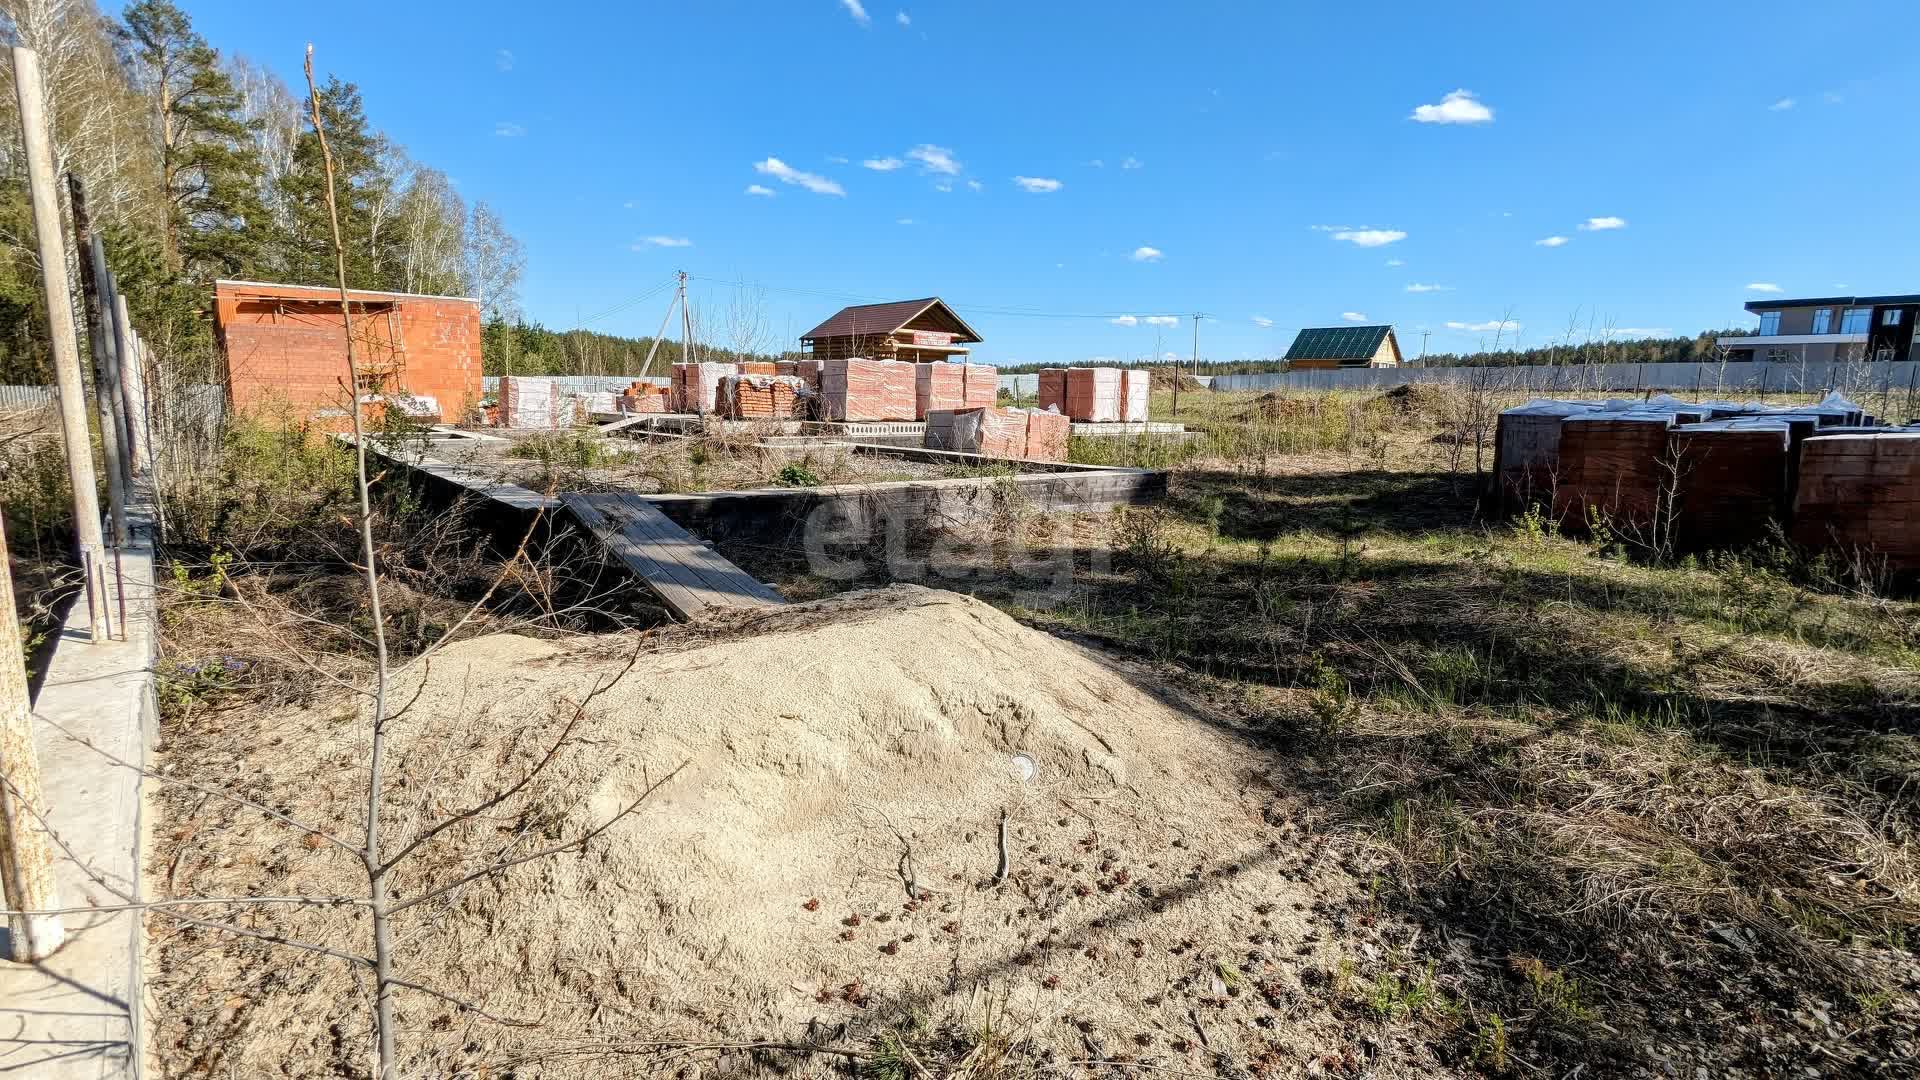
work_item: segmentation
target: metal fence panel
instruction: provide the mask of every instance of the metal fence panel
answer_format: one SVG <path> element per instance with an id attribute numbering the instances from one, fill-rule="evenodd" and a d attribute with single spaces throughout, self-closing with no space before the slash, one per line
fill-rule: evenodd
<path id="1" fill-rule="evenodd" d="M 52 404 L 57 399 L 56 388 L 51 386 L 11 385 L 0 385 L 0 408 L 37 408 Z"/>
<path id="2" fill-rule="evenodd" d="M 554 381 L 559 392 L 571 395 L 591 393 L 618 393 L 636 381 L 669 387 L 671 381 L 669 377 L 642 377 L 620 375 L 616 376 L 526 376 L 530 378 L 546 378 Z M 497 394 L 499 387 L 499 376 L 488 376 L 482 378 L 483 394 Z"/>
<path id="3" fill-rule="evenodd" d="M 1577 394 L 1662 392 L 1708 397 L 1747 396 L 1774 393 L 1813 393 L 1834 388 L 1850 395 L 1920 391 L 1920 361 L 1838 362 L 1633 363 L 1506 367 L 1340 369 L 1215 376 L 1210 388 L 1220 392 L 1285 390 L 1306 391 L 1383 389 L 1412 384 L 1480 386 L 1503 391 Z"/>

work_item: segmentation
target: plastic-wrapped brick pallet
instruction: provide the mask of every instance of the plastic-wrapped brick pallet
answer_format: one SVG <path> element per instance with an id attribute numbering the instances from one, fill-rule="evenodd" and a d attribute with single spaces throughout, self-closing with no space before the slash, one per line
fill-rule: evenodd
<path id="1" fill-rule="evenodd" d="M 676 392 L 676 407 L 678 411 L 706 414 L 714 412 L 721 379 L 739 373 L 738 365 L 728 363 L 703 362 L 699 363 L 674 364 L 673 383 Z"/>
<path id="2" fill-rule="evenodd" d="M 1121 419 L 1126 422 L 1137 423 L 1146 422 L 1149 416 L 1150 390 L 1150 372 L 1143 369 L 1124 369 L 1122 373 L 1122 400 Z"/>
<path id="3" fill-rule="evenodd" d="M 1020 458 L 1027 456 L 1027 430 L 1030 414 L 1025 410 L 993 407 L 977 409 L 935 411 L 929 414 L 925 445 L 932 449 L 982 454 L 987 456 Z"/>
<path id="4" fill-rule="evenodd" d="M 512 428 L 552 428 L 557 426 L 557 388 L 555 379 L 507 376 L 502 378 L 499 393 L 501 426 Z"/>
<path id="5" fill-rule="evenodd" d="M 954 410 L 968 407 L 965 391 L 967 371 L 965 366 L 943 362 L 915 364 L 916 418 L 924 420 L 931 411 Z"/>
<path id="6" fill-rule="evenodd" d="M 1039 371 L 1037 378 L 1037 406 L 1042 409 L 1054 408 L 1064 414 L 1068 411 L 1067 394 L 1068 368 L 1044 368 Z"/>
<path id="7" fill-rule="evenodd" d="M 999 377 L 998 369 L 990 365 L 969 363 L 961 365 L 964 369 L 964 408 L 993 407 L 998 401 Z"/>
<path id="8" fill-rule="evenodd" d="M 1121 420 L 1122 410 L 1121 369 L 1101 367 L 1068 369 L 1066 384 L 1066 407 L 1062 410 L 1074 420 L 1093 422 L 1115 422 Z"/>
<path id="9" fill-rule="evenodd" d="M 1067 459 L 1071 425 L 1071 419 L 1057 411 L 1034 409 L 1027 412 L 1026 447 L 1024 457 L 1037 460 L 1062 461 Z"/>
<path id="10" fill-rule="evenodd" d="M 823 419 L 834 421 L 911 421 L 917 419 L 914 364 L 887 360 L 845 359 L 823 361 L 820 384 Z"/>

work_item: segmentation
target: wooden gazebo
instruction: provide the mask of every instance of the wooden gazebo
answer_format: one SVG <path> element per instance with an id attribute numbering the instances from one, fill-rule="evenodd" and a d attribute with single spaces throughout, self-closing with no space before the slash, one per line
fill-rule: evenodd
<path id="1" fill-rule="evenodd" d="M 951 361 L 964 362 L 971 351 L 966 347 L 983 339 L 938 297 L 845 307 L 800 338 L 803 347 L 816 359 L 890 359 L 913 362 Z"/>

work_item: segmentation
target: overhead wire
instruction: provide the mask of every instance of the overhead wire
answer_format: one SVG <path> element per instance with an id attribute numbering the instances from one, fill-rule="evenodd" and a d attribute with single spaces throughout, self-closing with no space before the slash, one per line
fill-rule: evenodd
<path id="1" fill-rule="evenodd" d="M 1123 312 L 1119 311 L 1095 313 L 1069 312 L 1052 312 L 1014 306 L 969 303 L 964 300 L 947 301 L 951 306 L 975 313 L 1014 317 L 1070 319 L 1083 320 L 1089 319 L 1108 320 L 1128 316 L 1139 317 L 1138 312 Z M 887 298 L 772 285 L 761 282 L 738 281 L 689 275 L 689 281 L 697 280 L 710 284 L 736 287 L 759 288 L 777 292 L 821 297 L 829 299 L 875 303 L 887 302 Z"/>

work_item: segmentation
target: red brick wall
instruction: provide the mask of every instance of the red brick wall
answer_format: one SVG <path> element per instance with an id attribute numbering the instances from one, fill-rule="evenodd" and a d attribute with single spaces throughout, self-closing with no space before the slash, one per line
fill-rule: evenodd
<path id="1" fill-rule="evenodd" d="M 235 409 L 257 411 L 288 407 L 302 418 L 347 407 L 345 350 L 339 301 L 331 290 L 221 281 L 215 285 L 215 327 L 225 360 L 228 390 Z M 355 339 L 379 343 L 361 353 L 361 359 L 377 364 L 394 353 L 385 343 L 396 339 L 403 346 L 395 389 L 435 399 L 449 422 L 464 419 L 467 408 L 481 397 L 481 323 L 477 301 L 390 293 L 352 292 L 350 298 L 368 303 L 369 311 L 354 310 Z"/>

